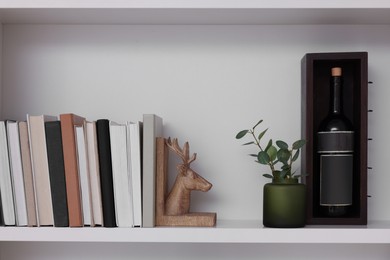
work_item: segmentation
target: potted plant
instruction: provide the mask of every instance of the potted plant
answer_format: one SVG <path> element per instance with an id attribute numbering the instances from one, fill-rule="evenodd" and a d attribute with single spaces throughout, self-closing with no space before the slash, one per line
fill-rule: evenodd
<path id="1" fill-rule="evenodd" d="M 263 225 L 267 227 L 301 227 L 305 226 L 306 218 L 306 190 L 305 185 L 299 182 L 300 175 L 293 169 L 293 165 L 299 157 L 301 148 L 305 145 L 306 140 L 297 140 L 290 146 L 285 142 L 279 139 L 275 142 L 271 139 L 263 143 L 263 138 L 269 128 L 262 131 L 256 131 L 258 126 L 264 121 L 261 120 L 250 129 L 243 130 L 236 134 L 236 139 L 241 139 L 248 135 L 252 141 L 242 144 L 245 145 L 253 145 L 257 147 L 258 153 L 250 155 L 256 158 L 256 162 L 262 165 L 269 167 L 270 173 L 263 174 L 264 177 L 271 178 L 272 182 L 264 185 L 263 192 Z"/>

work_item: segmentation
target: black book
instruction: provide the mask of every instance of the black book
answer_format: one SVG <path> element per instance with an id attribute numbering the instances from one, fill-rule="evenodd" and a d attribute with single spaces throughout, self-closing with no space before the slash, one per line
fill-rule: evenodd
<path id="1" fill-rule="evenodd" d="M 111 149 L 110 144 L 109 124 L 109 120 L 105 119 L 101 119 L 96 121 L 97 138 L 98 148 L 99 161 L 100 173 L 100 178 L 102 198 L 103 218 L 103 225 L 106 227 L 116 227 L 115 207 L 114 200 L 113 180 L 112 169 Z"/>
<path id="2" fill-rule="evenodd" d="M 0 200 L 0 226 L 4 226 L 3 214 L 2 209 L 1 198 Z"/>
<path id="3" fill-rule="evenodd" d="M 54 226 L 59 227 L 65 227 L 69 226 L 68 207 L 67 203 L 66 186 L 65 174 L 64 161 L 62 141 L 61 128 L 60 121 L 52 121 L 50 122 L 45 122 L 45 131 L 47 151 L 49 171 L 52 199 L 54 222 Z"/>

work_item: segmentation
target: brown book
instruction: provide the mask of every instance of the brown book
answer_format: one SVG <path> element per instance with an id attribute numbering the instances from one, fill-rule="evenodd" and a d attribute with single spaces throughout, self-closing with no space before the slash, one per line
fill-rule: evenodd
<path id="1" fill-rule="evenodd" d="M 78 171 L 77 152 L 77 148 L 75 134 L 75 126 L 84 126 L 85 118 L 74 114 L 68 113 L 70 114 L 61 114 L 60 117 L 62 136 L 63 149 L 66 184 L 66 189 L 68 206 L 69 220 L 69 227 L 79 227 L 83 226 L 83 219 L 81 198 L 80 183 Z"/>
<path id="2" fill-rule="evenodd" d="M 31 158 L 32 164 L 32 169 L 35 188 L 36 202 L 38 217 L 38 225 L 46 226 L 50 226 L 54 225 L 53 212 L 51 193 L 50 181 L 48 163 L 44 122 L 57 120 L 57 117 L 44 115 L 34 116 L 28 115 L 27 118 L 29 134 Z"/>
<path id="3" fill-rule="evenodd" d="M 28 136 L 28 131 L 27 122 L 21 121 L 19 124 L 19 134 L 21 155 L 23 172 L 24 184 L 25 193 L 26 197 L 27 213 L 27 222 L 28 226 L 37 226 L 37 220 L 35 198 L 35 194 L 33 180 L 31 160 L 30 153 L 30 146 Z"/>

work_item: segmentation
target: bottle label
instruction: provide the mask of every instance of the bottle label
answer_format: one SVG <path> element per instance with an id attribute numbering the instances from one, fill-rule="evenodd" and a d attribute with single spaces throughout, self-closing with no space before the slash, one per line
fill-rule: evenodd
<path id="1" fill-rule="evenodd" d="M 325 206 L 347 206 L 352 204 L 352 195 L 353 173 L 353 154 L 320 154 L 320 205 Z"/>
<path id="2" fill-rule="evenodd" d="M 317 136 L 318 138 L 318 147 L 317 152 L 320 153 L 352 153 L 354 148 L 354 132 L 352 131 L 338 131 L 336 132 L 318 132 Z"/>

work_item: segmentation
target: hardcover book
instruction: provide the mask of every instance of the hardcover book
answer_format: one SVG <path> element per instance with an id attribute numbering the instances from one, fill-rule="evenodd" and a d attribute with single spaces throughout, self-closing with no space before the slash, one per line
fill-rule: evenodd
<path id="1" fill-rule="evenodd" d="M 143 185 L 143 222 L 143 227 L 155 227 L 155 198 L 156 176 L 156 137 L 163 137 L 163 122 L 162 118 L 156 115 L 152 114 L 144 114 L 143 117 Z"/>
<path id="2" fill-rule="evenodd" d="M 43 115 L 35 116 L 27 115 L 27 119 L 29 132 L 30 150 L 32 161 L 33 176 L 35 188 L 38 219 L 38 225 L 47 226 L 51 226 L 54 224 L 51 192 L 48 162 L 46 142 L 45 129 L 44 123 L 48 121 L 54 121 L 58 118 L 54 116 Z"/>
<path id="3" fill-rule="evenodd" d="M 103 226 L 103 215 L 102 208 L 101 189 L 100 176 L 99 163 L 98 152 L 97 139 L 96 122 L 86 122 L 85 127 L 86 132 L 86 136 L 88 163 L 88 168 L 89 172 L 91 193 L 92 205 L 92 215 L 93 223 L 96 225 Z"/>
<path id="4" fill-rule="evenodd" d="M 133 210 L 132 199 L 131 168 L 129 159 L 128 146 L 127 126 L 124 124 L 120 124 L 110 121 L 110 137 L 111 145 L 112 167 L 114 195 L 116 218 L 118 227 L 133 227 Z"/>
<path id="5" fill-rule="evenodd" d="M 142 164 L 142 158 L 141 154 L 142 150 L 142 122 L 137 122 L 133 123 L 129 122 L 127 125 L 128 131 L 129 149 L 131 168 L 132 192 L 133 198 L 134 226 L 137 227 L 142 227 Z"/>
<path id="6" fill-rule="evenodd" d="M 46 143 L 47 147 L 50 179 L 51 190 L 53 206 L 54 226 L 59 227 L 65 227 L 69 226 L 68 209 L 67 199 L 66 194 L 66 190 L 65 173 L 63 151 L 61 130 L 61 126 L 59 121 L 54 121 L 50 122 L 45 122 Z"/>
<path id="7" fill-rule="evenodd" d="M 81 198 L 80 183 L 78 169 L 77 154 L 77 150 L 75 132 L 75 127 L 83 125 L 85 120 L 83 117 L 73 114 L 69 113 L 67 114 L 61 114 L 60 117 L 62 137 L 64 160 L 66 182 L 67 196 L 69 219 L 69 226 L 74 227 L 79 227 L 83 226 L 83 222 L 82 205 Z"/>
<path id="8" fill-rule="evenodd" d="M 28 127 L 26 121 L 19 121 L 19 135 L 21 151 L 21 155 L 23 171 L 23 176 L 25 193 L 26 197 L 27 213 L 27 218 L 28 226 L 37 226 L 37 217 L 35 195 L 35 190 L 33 180 L 32 165 L 30 153 L 30 146 L 28 134 Z"/>
<path id="9" fill-rule="evenodd" d="M 2 217 L 4 225 L 11 226 L 16 224 L 15 213 L 13 199 L 13 193 L 11 179 L 11 175 L 9 161 L 8 147 L 7 143 L 6 122 L 4 121 L 0 121 L 0 194 L 2 210 Z"/>
<path id="10" fill-rule="evenodd" d="M 85 139 L 84 126 L 76 126 L 75 129 L 76 141 L 77 151 L 78 167 L 80 184 L 81 192 L 81 196 L 83 219 L 83 224 L 86 226 L 94 226 L 92 217 L 91 194 L 89 173 L 86 150 L 86 144 Z"/>
<path id="11" fill-rule="evenodd" d="M 103 225 L 106 227 L 116 227 L 115 210 L 114 198 L 113 183 L 112 169 L 111 148 L 110 141 L 109 124 L 109 120 L 105 119 L 100 119 L 96 121 L 97 138 L 98 148 L 99 161 L 100 173 L 100 179 L 102 199 L 103 219 Z"/>
<path id="12" fill-rule="evenodd" d="M 21 154 L 21 149 L 20 145 L 19 132 L 18 122 L 8 120 L 6 124 L 9 155 L 12 182 L 14 199 L 14 203 L 16 219 L 16 226 L 27 226 L 27 215 L 26 198 L 23 179 L 23 172 Z"/>

